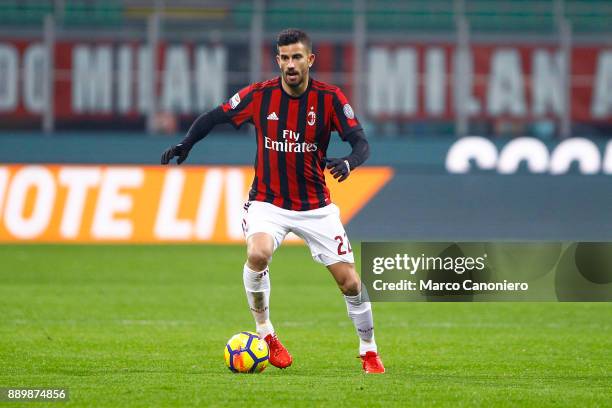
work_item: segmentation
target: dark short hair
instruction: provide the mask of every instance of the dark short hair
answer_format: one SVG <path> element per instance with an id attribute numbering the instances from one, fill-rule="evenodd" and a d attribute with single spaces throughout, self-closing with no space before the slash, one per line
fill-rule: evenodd
<path id="1" fill-rule="evenodd" d="M 309 51 L 312 51 L 312 43 L 310 38 L 307 33 L 303 31 L 298 29 L 290 28 L 282 31 L 278 34 L 277 43 L 277 49 L 282 46 L 293 44 L 298 42 L 304 44 Z"/>

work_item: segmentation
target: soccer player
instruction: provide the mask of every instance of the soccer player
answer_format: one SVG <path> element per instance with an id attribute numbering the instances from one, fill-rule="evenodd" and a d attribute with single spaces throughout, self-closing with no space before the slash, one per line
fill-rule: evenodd
<path id="1" fill-rule="evenodd" d="M 342 183 L 369 155 L 369 146 L 362 128 L 345 96 L 339 88 L 310 78 L 309 71 L 315 60 L 309 36 L 301 30 L 287 29 L 280 33 L 277 40 L 277 62 L 281 73 L 280 77 L 247 86 L 215 109 L 198 117 L 181 143 L 171 147 L 162 154 L 161 163 L 166 165 L 176 156 L 178 165 L 184 162 L 194 144 L 206 136 L 216 124 L 230 123 L 237 128 L 246 123 L 254 124 L 257 141 L 257 155 L 255 161 L 255 175 L 244 210 L 243 227 L 247 244 L 247 258 L 243 271 L 243 280 L 248 302 L 256 323 L 257 333 L 266 340 L 270 349 L 270 363 L 279 368 L 291 366 L 292 357 L 277 337 L 269 316 L 270 276 L 269 266 L 274 252 L 282 243 L 287 233 L 292 232 L 305 240 L 315 261 L 324 264 L 335 279 L 345 299 L 349 316 L 353 321 L 360 341 L 359 350 L 365 373 L 384 373 L 385 369 L 378 355 L 374 337 L 371 304 L 361 297 L 361 281 L 355 269 L 353 253 L 344 228 L 340 220 L 338 207 L 332 203 L 324 176 L 326 165 L 335 179 Z M 332 131 L 337 131 L 342 139 L 350 143 L 352 150 L 348 156 L 341 158 L 325 158 Z"/>

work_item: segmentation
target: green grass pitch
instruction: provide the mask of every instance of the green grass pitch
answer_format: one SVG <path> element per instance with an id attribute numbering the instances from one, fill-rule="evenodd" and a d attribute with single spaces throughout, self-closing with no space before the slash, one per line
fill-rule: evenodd
<path id="1" fill-rule="evenodd" d="M 375 303 L 376 336 L 387 373 L 381 376 L 364 376 L 357 355 L 357 339 L 340 294 L 328 272 L 312 260 L 305 246 L 284 246 L 278 251 L 272 264 L 271 316 L 279 335 L 294 356 L 294 365 L 285 371 L 270 367 L 258 375 L 233 375 L 223 364 L 223 350 L 226 340 L 238 331 L 255 329 L 241 286 L 244 246 L 106 246 L 0 245 L 0 387 L 68 387 L 71 401 L 31 405 L 108 407 L 149 406 L 433 406 L 610 406 L 612 399 L 612 305 L 587 303 L 482 303 L 477 304 Z M 24 406 L 8 401 L 0 406 Z"/>

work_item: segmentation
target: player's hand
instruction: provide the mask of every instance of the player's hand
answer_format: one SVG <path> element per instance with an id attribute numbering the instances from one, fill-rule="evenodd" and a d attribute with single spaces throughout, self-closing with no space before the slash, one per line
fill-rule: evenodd
<path id="1" fill-rule="evenodd" d="M 335 179 L 338 179 L 338 182 L 342 182 L 349 176 L 350 172 L 350 166 L 347 160 L 338 158 L 333 158 L 331 159 L 325 158 L 326 166 L 328 170 L 329 168 L 331 173 Z"/>
<path id="2" fill-rule="evenodd" d="M 177 157 L 177 164 L 184 162 L 188 155 L 190 150 L 186 145 L 182 144 L 178 144 L 171 147 L 166 150 L 162 155 L 161 160 L 161 164 L 164 165 L 168 164 L 175 157 Z"/>

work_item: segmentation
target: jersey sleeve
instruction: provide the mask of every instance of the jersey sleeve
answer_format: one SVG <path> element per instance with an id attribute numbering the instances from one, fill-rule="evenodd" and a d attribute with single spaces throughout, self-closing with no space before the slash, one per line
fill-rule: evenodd
<path id="1" fill-rule="evenodd" d="M 356 117 L 352 108 L 343 92 L 339 88 L 334 91 L 332 107 L 332 118 L 333 130 L 337 131 L 342 139 L 346 141 L 346 137 L 353 132 L 362 129 L 360 124 Z"/>
<path id="2" fill-rule="evenodd" d="M 236 128 L 238 128 L 247 121 L 252 123 L 253 111 L 253 87 L 250 85 L 235 93 L 226 103 L 221 104 L 221 108 L 228 118 L 230 123 Z"/>

